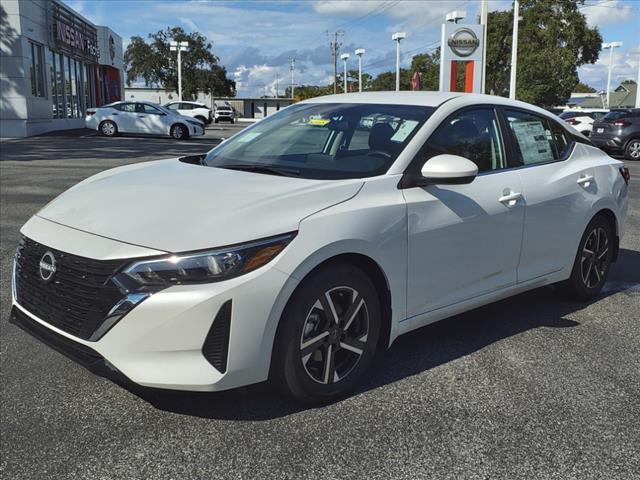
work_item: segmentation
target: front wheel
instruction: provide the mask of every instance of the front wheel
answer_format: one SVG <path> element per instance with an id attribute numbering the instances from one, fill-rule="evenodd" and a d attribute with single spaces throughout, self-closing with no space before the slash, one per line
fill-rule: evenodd
<path id="1" fill-rule="evenodd" d="M 285 309 L 276 339 L 271 369 L 271 380 L 279 389 L 300 402 L 308 404 L 324 403 L 342 397 L 356 386 L 373 361 L 380 332 L 381 319 L 380 302 L 375 288 L 367 276 L 358 268 L 348 265 L 337 265 L 319 270 L 306 279 L 296 291 Z"/>
<path id="2" fill-rule="evenodd" d="M 171 127 L 170 132 L 171 137 L 177 140 L 182 140 L 188 137 L 188 132 L 185 126 L 181 124 L 176 124 Z"/>
<path id="3" fill-rule="evenodd" d="M 629 160 L 633 160 L 637 161 L 640 160 L 640 139 L 632 139 L 628 144 L 625 150 L 625 157 Z"/>
<path id="4" fill-rule="evenodd" d="M 588 225 L 582 237 L 574 263 L 570 278 L 561 285 L 565 293 L 571 298 L 581 300 L 590 300 L 595 298 L 600 292 L 605 282 L 613 259 L 614 233 L 609 223 L 602 215 L 598 215 Z"/>

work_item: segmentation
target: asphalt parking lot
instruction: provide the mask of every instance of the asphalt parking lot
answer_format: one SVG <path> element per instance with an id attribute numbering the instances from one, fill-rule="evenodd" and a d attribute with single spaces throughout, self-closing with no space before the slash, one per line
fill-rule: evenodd
<path id="1" fill-rule="evenodd" d="M 632 176 L 631 201 L 620 257 L 600 298 L 589 304 L 567 302 L 551 288 L 543 288 L 434 324 L 400 338 L 367 377 L 365 385 L 350 398 L 321 408 L 303 408 L 273 393 L 264 384 L 216 394 L 169 392 L 120 386 L 95 376 L 7 323 L 10 307 L 10 267 L 21 224 L 56 195 L 91 174 L 123 164 L 204 152 L 240 127 L 209 128 L 206 136 L 182 142 L 157 138 L 104 138 L 81 132 L 8 141 L 0 144 L 0 367 L 2 391 L 0 472 L 3 479 L 215 479 L 417 478 L 450 479 L 640 479 L 640 163 L 629 164 Z"/>

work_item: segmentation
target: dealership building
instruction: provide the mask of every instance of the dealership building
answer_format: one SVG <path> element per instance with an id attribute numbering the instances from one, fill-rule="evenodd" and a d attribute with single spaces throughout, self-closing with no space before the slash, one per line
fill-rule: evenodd
<path id="1" fill-rule="evenodd" d="M 50 131 L 84 127 L 85 109 L 123 99 L 124 77 L 122 38 L 107 27 L 95 25 L 61 2 L 53 0 L 2 0 L 0 7 L 0 79 L 1 89 L 0 118 L 0 137 L 6 138 L 30 136 Z"/>

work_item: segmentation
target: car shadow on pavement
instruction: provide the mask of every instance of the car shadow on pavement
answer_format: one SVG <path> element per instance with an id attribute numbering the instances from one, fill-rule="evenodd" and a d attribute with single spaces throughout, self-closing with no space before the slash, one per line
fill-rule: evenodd
<path id="1" fill-rule="evenodd" d="M 553 287 L 543 287 L 431 324 L 399 337 L 388 351 L 380 355 L 380 359 L 368 373 L 361 387 L 350 395 L 355 396 L 420 373 L 473 353 L 503 339 L 537 328 L 570 328 L 580 326 L 579 322 L 564 317 L 612 295 L 630 289 L 635 290 L 640 283 L 640 252 L 621 249 L 618 261 L 612 268 L 608 282 L 599 298 L 589 303 L 565 300 Z M 135 385 L 120 385 L 160 410 L 204 418 L 253 421 L 268 420 L 292 414 L 308 408 L 272 391 L 266 383 L 262 383 L 225 392 L 207 393 L 172 391 L 148 388 Z"/>

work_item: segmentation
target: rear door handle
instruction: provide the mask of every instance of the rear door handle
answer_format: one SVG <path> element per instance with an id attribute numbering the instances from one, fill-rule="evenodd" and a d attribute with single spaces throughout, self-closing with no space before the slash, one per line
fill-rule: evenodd
<path id="1" fill-rule="evenodd" d="M 499 202 L 504 204 L 507 206 L 514 206 L 517 202 L 518 200 L 522 198 L 522 193 L 518 192 L 515 192 L 511 191 L 510 193 L 506 193 L 498 199 Z"/>
<path id="2" fill-rule="evenodd" d="M 589 187 L 594 178 L 592 175 L 586 174 L 582 174 L 577 181 L 578 184 L 584 187 Z"/>

